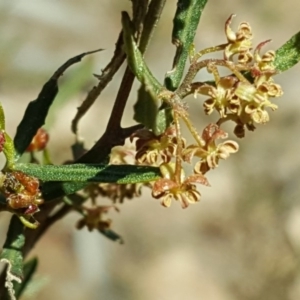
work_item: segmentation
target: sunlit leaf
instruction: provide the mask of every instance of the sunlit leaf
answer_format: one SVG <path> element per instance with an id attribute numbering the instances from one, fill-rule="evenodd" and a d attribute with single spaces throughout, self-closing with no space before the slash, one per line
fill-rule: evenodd
<path id="1" fill-rule="evenodd" d="M 5 116 L 3 108 L 1 102 L 0 104 L 0 130 L 5 130 Z"/>
<path id="2" fill-rule="evenodd" d="M 19 163 L 15 165 L 15 170 L 21 171 L 27 174 L 38 178 L 43 181 L 64 181 L 87 182 L 117 183 L 122 184 L 144 182 L 152 181 L 158 179 L 160 176 L 159 168 L 148 166 L 124 165 L 114 165 L 92 164 L 81 164 L 59 165 L 44 165 Z"/>
<path id="3" fill-rule="evenodd" d="M 172 43 L 177 47 L 175 57 L 173 63 L 173 69 L 166 74 L 165 83 L 166 87 L 170 90 L 175 90 L 179 85 L 182 78 L 186 62 L 189 52 L 190 47 L 194 40 L 196 32 L 200 19 L 203 10 L 208 0 L 177 0 L 177 8 L 173 22 L 174 23 L 172 35 Z"/>
<path id="4" fill-rule="evenodd" d="M 300 32 L 298 32 L 282 46 L 276 51 L 276 58 L 274 64 L 277 70 L 281 72 L 285 71 L 290 68 L 292 67 L 299 62 L 300 58 Z"/>
<path id="5" fill-rule="evenodd" d="M 126 12 L 122 12 L 122 16 L 123 34 L 125 49 L 127 56 L 128 65 L 139 81 L 145 85 L 147 89 L 151 89 L 154 95 L 156 95 L 164 88 L 153 75 L 147 66 L 139 49 L 134 39 L 133 34 L 132 25 L 128 15 Z"/>

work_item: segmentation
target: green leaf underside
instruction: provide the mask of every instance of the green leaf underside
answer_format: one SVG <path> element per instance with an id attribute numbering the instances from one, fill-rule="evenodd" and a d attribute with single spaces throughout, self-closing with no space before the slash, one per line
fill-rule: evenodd
<path id="1" fill-rule="evenodd" d="M 299 62 L 300 58 L 300 32 L 298 32 L 282 46 L 278 49 L 276 51 L 276 56 L 274 64 L 276 68 L 279 72 L 282 72 L 287 70 L 292 67 Z"/>
<path id="2" fill-rule="evenodd" d="M 173 121 L 173 117 L 171 107 L 167 106 L 169 105 L 164 105 L 163 108 L 161 107 L 157 114 L 155 121 L 155 126 L 153 129 L 154 134 L 157 136 L 163 134 Z"/>
<path id="3" fill-rule="evenodd" d="M 168 89 L 174 91 L 179 85 L 183 75 L 186 62 L 191 44 L 193 43 L 202 12 L 208 0 L 178 0 L 177 4 L 177 8 L 173 22 L 172 42 L 176 45 L 177 48 L 173 64 L 173 68 L 172 71 L 168 72 L 165 79 L 165 84 Z"/>
<path id="4" fill-rule="evenodd" d="M 138 99 L 134 107 L 134 120 L 144 125 L 146 128 L 151 129 L 156 136 L 160 135 L 165 132 L 165 130 L 169 127 L 173 120 L 172 113 L 169 106 L 164 105 L 164 109 L 156 99 L 154 95 L 151 95 L 151 91 L 147 90 L 145 86 L 142 84 L 138 92 Z"/>
<path id="5" fill-rule="evenodd" d="M 158 131 L 156 122 L 157 116 L 159 110 L 160 102 L 159 102 L 155 100 L 155 96 L 151 95 L 151 90 L 147 91 L 145 86 L 143 85 L 142 84 L 138 92 L 138 99 L 135 105 L 134 106 L 134 120 L 142 124 L 149 129 L 153 130 L 154 132 Z"/>
<path id="6" fill-rule="evenodd" d="M 76 63 L 81 61 L 82 58 L 87 55 L 101 50 L 97 50 L 84 53 L 76 56 L 70 59 L 58 69 L 46 83 L 43 87 L 36 100 L 31 101 L 28 105 L 23 118 L 17 128 L 16 135 L 14 139 L 15 148 L 17 153 L 17 158 L 22 155 L 32 140 L 36 133 L 38 129 L 44 125 L 49 110 L 58 92 L 58 81 L 59 77 L 63 75 L 67 68 Z"/>
<path id="7" fill-rule="evenodd" d="M 92 164 L 82 164 L 60 165 L 49 165 L 25 164 L 19 163 L 21 164 L 16 164 L 15 169 L 23 172 L 27 174 L 38 178 L 43 181 L 63 181 L 86 182 L 116 183 L 121 184 L 145 182 L 152 181 L 161 177 L 159 169 L 160 168 L 148 166 L 122 165 L 114 165 Z"/>
<path id="8" fill-rule="evenodd" d="M 13 280 L 20 283 L 23 278 L 23 259 L 22 250 L 25 243 L 25 238 L 23 234 L 24 226 L 20 221 L 17 216 L 14 215 L 11 220 L 7 234 L 7 237 L 0 257 L 0 261 L 8 263 L 7 271 L 6 282 L 8 289 L 9 294 L 13 295 Z"/>

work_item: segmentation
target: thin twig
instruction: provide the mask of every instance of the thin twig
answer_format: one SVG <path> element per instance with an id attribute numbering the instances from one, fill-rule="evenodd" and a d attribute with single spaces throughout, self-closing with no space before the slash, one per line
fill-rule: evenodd
<path id="1" fill-rule="evenodd" d="M 94 75 L 100 80 L 98 85 L 93 87 L 89 92 L 82 104 L 78 107 L 77 112 L 72 122 L 71 128 L 73 133 L 77 135 L 78 129 L 78 124 L 81 119 L 91 107 L 94 103 L 98 97 L 108 84 L 113 78 L 115 74 L 126 59 L 126 56 L 122 48 L 123 43 L 122 34 L 122 30 L 118 38 L 114 54 L 111 60 L 107 66 L 102 71 L 102 75 Z"/>

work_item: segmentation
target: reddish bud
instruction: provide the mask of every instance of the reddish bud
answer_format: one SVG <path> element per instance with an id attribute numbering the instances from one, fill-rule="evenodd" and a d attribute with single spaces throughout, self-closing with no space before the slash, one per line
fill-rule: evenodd
<path id="1" fill-rule="evenodd" d="M 36 134 L 30 144 L 26 150 L 26 152 L 31 152 L 44 150 L 46 147 L 49 139 L 49 135 L 44 128 L 39 128 Z"/>

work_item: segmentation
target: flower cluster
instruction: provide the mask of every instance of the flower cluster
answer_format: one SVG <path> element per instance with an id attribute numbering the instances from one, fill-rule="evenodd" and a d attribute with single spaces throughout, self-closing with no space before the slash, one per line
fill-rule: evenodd
<path id="1" fill-rule="evenodd" d="M 140 153 L 145 157 L 150 156 L 151 152 L 155 151 L 155 157 L 159 157 L 161 162 L 160 167 L 162 178 L 153 183 L 152 188 L 152 196 L 157 199 L 160 199 L 163 206 L 170 207 L 172 199 L 179 201 L 184 209 L 189 205 L 199 201 L 201 195 L 197 188 L 196 184 L 209 186 L 209 182 L 204 175 L 208 170 L 213 169 L 218 166 L 219 159 L 227 159 L 230 154 L 238 151 L 238 143 L 228 140 L 219 144 L 215 143 L 217 139 L 224 139 L 228 137 L 227 133 L 220 129 L 218 125 L 214 124 L 209 124 L 203 131 L 199 144 L 193 144 L 186 146 L 186 142 L 181 138 L 174 138 L 175 130 L 174 126 L 169 127 L 163 135 L 156 137 L 149 132 L 143 131 L 143 135 L 135 135 L 141 137 L 136 141 L 137 149 L 136 159 L 139 163 Z M 181 165 L 181 162 L 192 163 L 193 156 L 199 158 L 198 162 L 194 165 L 194 173 L 187 177 Z M 158 161 L 144 160 L 141 162 L 156 165 Z M 159 146 L 159 140 L 167 141 L 163 147 Z M 147 143 L 143 142 L 143 136 L 149 136 Z M 174 150 L 166 153 L 166 149 L 172 149 Z M 158 145 L 155 149 L 151 146 Z M 182 142 L 178 146 L 178 141 Z M 182 150 L 179 153 L 178 149 Z"/>
<path id="2" fill-rule="evenodd" d="M 229 27 L 233 16 L 226 21 L 225 30 L 228 42 L 225 47 L 224 52 L 224 60 L 223 65 L 227 67 L 234 74 L 220 78 L 217 68 L 214 66 L 213 70 L 216 85 L 204 84 L 195 90 L 195 94 L 202 94 L 210 97 L 203 104 L 205 113 L 209 115 L 216 109 L 220 116 L 219 125 L 228 120 L 233 120 L 236 124 L 234 132 L 238 137 L 244 137 L 245 133 L 245 126 L 250 130 L 255 130 L 255 124 L 266 124 L 269 120 L 269 112 L 265 109 L 269 108 L 274 111 L 278 108 L 270 99 L 280 97 L 283 93 L 281 87 L 275 83 L 273 77 L 277 73 L 274 66 L 275 56 L 275 52 L 271 50 L 262 55 L 260 54 L 261 48 L 270 41 L 263 42 L 258 45 L 252 55 L 252 34 L 250 25 L 247 23 L 241 23 L 236 33 Z M 237 62 L 233 61 L 237 56 Z M 208 69 L 212 67 L 208 63 Z"/>
<path id="3" fill-rule="evenodd" d="M 22 172 L 18 171 L 11 172 L 1 173 L 1 191 L 5 196 L 7 200 L 7 205 L 12 209 L 17 210 L 22 209 L 25 215 L 32 215 L 38 211 L 38 206 L 43 203 L 43 199 L 41 199 L 41 194 L 39 188 L 39 182 L 37 178 L 27 175 Z"/>
<path id="4" fill-rule="evenodd" d="M 110 156 L 110 164 L 124 164 L 133 163 L 139 165 L 148 165 L 160 168 L 162 178 L 151 183 L 129 184 L 124 185 L 114 184 L 100 184 L 90 185 L 86 190 L 96 208 L 96 197 L 101 196 L 108 197 L 113 203 L 123 202 L 125 198 L 132 198 L 140 195 L 142 186 L 146 185 L 152 187 L 152 196 L 160 201 L 163 206 L 167 207 L 171 205 L 172 199 L 178 201 L 183 208 L 199 201 L 201 196 L 198 190 L 198 185 L 210 186 L 206 177 L 208 172 L 218 167 L 220 160 L 224 160 L 239 150 L 238 143 L 229 139 L 228 133 L 221 128 L 222 124 L 227 121 L 232 121 L 236 124 L 234 132 L 237 137 L 244 137 L 245 129 L 254 130 L 256 124 L 264 124 L 269 121 L 269 114 L 267 109 L 276 110 L 277 106 L 270 100 L 282 95 L 281 87 L 275 83 L 273 76 L 277 73 L 274 66 L 275 52 L 270 50 L 261 55 L 261 49 L 268 41 L 261 43 L 252 51 L 252 43 L 253 35 L 250 25 L 244 21 L 239 25 L 236 33 L 231 28 L 232 14 L 225 24 L 225 31 L 227 42 L 221 45 L 205 49 L 195 54 L 192 46 L 190 61 L 191 65 L 180 86 L 175 91 L 163 90 L 156 96 L 170 106 L 173 116 L 173 121 L 167 129 L 160 135 L 155 135 L 153 131 L 145 128 L 137 131 L 130 136 L 130 141 L 134 143 L 135 149 L 115 147 Z M 215 111 L 220 115 L 216 123 L 207 124 L 200 135 L 191 121 L 188 112 L 188 106 L 184 100 L 185 96 L 192 94 L 196 95 L 204 95 L 208 97 L 203 104 L 205 113 L 209 115 Z M 205 68 L 214 76 L 214 83 L 208 82 L 192 82 L 200 68 Z M 181 134 L 181 124 L 182 120 L 194 139 L 190 144 Z M 215 51 L 223 51 L 223 58 L 200 60 L 202 56 Z M 98 220 L 102 210 L 95 209 L 86 211 L 92 220 Z M 220 67 L 229 69 L 230 74 L 221 78 L 219 71 Z M 190 168 L 190 174 L 186 174 Z M 192 168 L 187 166 L 192 164 Z"/>
<path id="5" fill-rule="evenodd" d="M 230 26 L 232 20 L 235 15 L 231 15 L 225 24 L 225 32 L 227 39 L 227 44 L 224 51 L 224 56 L 226 60 L 231 59 L 234 55 L 238 54 L 238 62 L 242 63 L 242 64 L 250 62 L 252 59 L 252 55 L 251 51 L 253 34 L 249 23 L 245 22 L 240 23 L 238 27 L 238 31 L 236 32 L 233 31 Z"/>
<path id="6" fill-rule="evenodd" d="M 244 137 L 245 129 L 254 130 L 256 124 L 264 124 L 269 121 L 269 114 L 267 109 L 276 110 L 277 106 L 270 100 L 282 95 L 281 87 L 275 83 L 273 77 L 277 73 L 274 66 L 275 52 L 270 50 L 261 55 L 261 48 L 270 41 L 260 43 L 252 53 L 252 42 L 253 36 L 250 25 L 244 22 L 239 25 L 236 33 L 230 28 L 233 15 L 226 21 L 225 30 L 228 43 L 205 49 L 195 55 L 193 46 L 190 59 L 191 65 L 185 78 L 176 91 L 163 91 L 157 96 L 172 107 L 174 123 L 162 134 L 156 137 L 150 130 L 143 129 L 131 138 L 137 138 L 136 145 L 136 163 L 159 166 L 163 177 L 152 184 L 152 196 L 161 200 L 162 205 L 166 207 L 170 206 L 172 199 L 179 201 L 184 209 L 190 204 L 199 201 L 201 195 L 197 188 L 196 184 L 209 185 L 206 175 L 208 171 L 216 168 L 221 160 L 227 159 L 230 155 L 237 152 L 239 148 L 237 142 L 227 139 L 229 134 L 219 127 L 226 121 L 233 121 L 236 125 L 234 132 L 237 137 Z M 208 96 L 203 105 L 207 116 L 217 110 L 220 117 L 218 121 L 206 126 L 200 136 L 190 120 L 186 105 L 182 98 L 191 93 Z M 199 70 L 205 67 L 214 76 L 215 82 L 191 82 Z M 181 135 L 180 120 L 184 121 L 196 142 L 188 145 L 186 141 Z M 199 61 L 203 54 L 223 50 L 223 59 L 208 59 Z M 184 171 L 183 163 L 193 164 L 193 173 L 187 177 Z M 218 67 L 226 67 L 232 73 L 222 78 L 219 73 Z"/>

